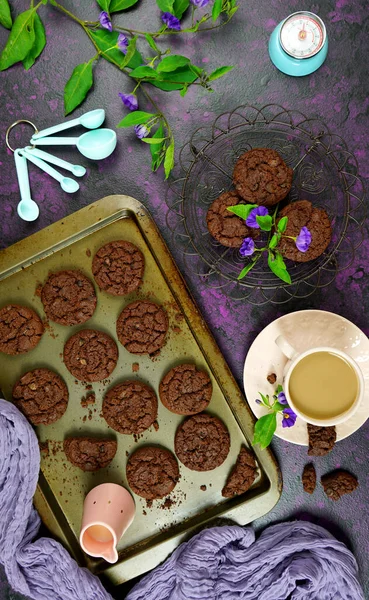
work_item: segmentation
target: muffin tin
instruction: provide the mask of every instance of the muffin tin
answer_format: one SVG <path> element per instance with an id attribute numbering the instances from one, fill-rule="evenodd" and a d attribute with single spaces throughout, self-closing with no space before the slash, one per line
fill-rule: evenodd
<path id="1" fill-rule="evenodd" d="M 109 241 L 128 240 L 137 245 L 144 255 L 146 265 L 143 284 L 138 291 L 123 297 L 112 296 L 97 289 L 98 305 L 93 317 L 81 326 L 68 327 L 48 322 L 45 333 L 37 347 L 27 354 L 16 356 L 1 355 L 0 385 L 6 398 L 10 401 L 12 387 L 22 374 L 37 367 L 51 368 L 62 376 L 69 388 L 69 405 L 64 415 L 55 424 L 35 427 L 40 443 L 48 442 L 48 454 L 43 452 L 39 482 L 34 501 L 42 519 L 53 535 L 62 541 L 79 563 L 96 573 L 105 573 L 116 585 L 139 575 L 156 566 L 187 536 L 214 519 L 227 517 L 243 525 L 270 511 L 278 500 L 281 492 L 280 472 L 270 451 L 254 448 L 258 465 L 258 477 L 248 492 L 232 499 L 222 498 L 221 491 L 243 444 L 249 446 L 253 433 L 253 417 L 216 344 L 189 293 L 162 238 L 145 207 L 133 198 L 117 195 L 104 198 L 18 243 L 0 253 L 0 290 L 1 306 L 11 302 L 26 305 L 45 318 L 38 290 L 50 271 L 78 268 L 92 280 L 92 259 L 96 251 Z M 184 362 L 190 362 L 207 371 L 212 381 L 213 393 L 207 412 L 220 417 L 230 431 L 231 447 L 227 459 L 218 469 L 201 473 L 190 470 L 180 463 L 180 481 L 168 499 L 156 500 L 150 507 L 142 497 L 134 496 L 137 510 L 135 521 L 118 544 L 119 560 L 113 565 L 84 555 L 78 544 L 84 498 L 91 488 L 101 483 L 112 482 L 128 487 L 125 473 L 127 458 L 135 449 L 146 444 L 163 446 L 174 452 L 174 433 L 184 417 L 170 412 L 159 402 L 158 429 L 153 426 L 139 436 L 124 435 L 111 430 L 101 415 L 102 397 L 112 386 L 128 379 L 137 379 L 152 386 L 157 394 L 161 379 L 173 367 Z M 116 320 L 123 308 L 135 299 L 149 299 L 162 305 L 168 313 L 169 329 L 166 344 L 156 357 L 131 355 L 118 341 L 119 353 L 118 364 L 108 380 L 91 384 L 92 389 L 75 379 L 65 367 L 62 358 L 64 343 L 74 333 L 84 328 L 100 329 L 116 339 Z M 108 467 L 95 473 L 85 473 L 67 461 L 62 448 L 63 440 L 72 435 L 107 436 L 118 441 L 118 451 Z M 91 390 L 96 393 L 96 401 L 91 405 L 81 401 Z"/>

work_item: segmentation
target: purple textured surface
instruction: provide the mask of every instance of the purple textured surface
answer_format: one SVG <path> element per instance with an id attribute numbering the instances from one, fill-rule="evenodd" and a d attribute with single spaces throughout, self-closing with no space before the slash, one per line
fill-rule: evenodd
<path id="1" fill-rule="evenodd" d="M 185 143 L 192 131 L 203 123 L 211 123 L 218 114 L 243 103 L 262 105 L 273 102 L 322 119 L 333 131 L 343 136 L 350 150 L 357 157 L 362 178 L 369 179 L 369 109 L 367 63 L 369 44 L 369 22 L 367 0 L 328 0 L 301 5 L 297 0 L 252 0 L 245 2 L 240 0 L 240 9 L 232 23 L 223 29 L 197 37 L 188 35 L 173 40 L 172 47 L 210 70 L 224 64 L 235 64 L 237 68 L 214 85 L 215 93 L 209 94 L 199 88 L 192 88 L 183 100 L 177 93 L 166 94 L 154 90 L 153 95 L 165 111 L 173 127 L 178 147 Z M 222 293 L 206 289 L 197 278 L 184 272 L 182 257 L 171 244 L 165 224 L 165 185 L 161 172 L 151 175 L 146 147 L 136 139 L 132 131 L 118 130 L 118 148 L 109 159 L 93 164 L 73 150 L 64 149 L 57 154 L 87 167 L 89 175 L 81 181 L 81 191 L 70 196 L 61 191 L 57 183 L 35 167 L 30 167 L 32 195 L 40 204 L 40 218 L 31 225 L 19 220 L 15 210 L 19 195 L 12 155 L 3 146 L 0 150 L 0 188 L 2 215 L 0 226 L 0 247 L 5 247 L 108 194 L 126 193 L 139 199 L 150 209 L 240 385 L 244 359 L 250 344 L 263 327 L 280 315 L 299 309 L 320 308 L 336 312 L 351 320 L 369 334 L 367 315 L 369 291 L 369 242 L 365 241 L 359 250 L 353 265 L 338 276 L 334 284 L 305 301 L 293 301 L 281 308 L 270 306 L 258 308 L 230 301 Z M 311 497 L 303 493 L 300 479 L 303 467 L 307 460 L 306 448 L 275 440 L 272 446 L 281 466 L 284 479 L 283 495 L 276 508 L 253 525 L 259 529 L 270 523 L 297 517 L 308 519 L 326 527 L 352 549 L 358 561 L 364 590 L 369 598 L 369 471 L 368 467 L 369 425 L 368 421 L 357 433 L 339 444 L 328 457 L 316 460 L 318 476 L 340 466 L 358 475 L 360 485 L 357 491 L 335 503 L 326 498 L 320 485 Z M 39 11 L 47 20 L 48 45 L 40 59 L 27 74 L 18 65 L 0 74 L 1 140 L 9 123 L 19 118 L 34 119 L 39 128 L 52 125 L 63 120 L 63 87 L 75 65 L 90 58 L 94 51 L 80 28 L 49 5 Z M 327 60 L 320 70 L 308 77 L 296 79 L 285 76 L 273 67 L 267 54 L 267 44 L 271 31 L 282 18 L 302 7 L 315 12 L 326 22 L 330 45 Z M 100 106 L 107 110 L 106 125 L 113 128 L 126 113 L 117 93 L 131 91 L 131 83 L 111 65 L 100 62 L 95 69 L 95 85 L 92 93 L 75 115 Z M 151 29 L 160 24 L 154 0 L 141 0 L 138 9 L 118 17 L 116 21 Z M 68 0 L 63 3 L 85 19 L 96 19 L 99 11 L 92 1 Z M 14 0 L 10 3 L 18 13 L 29 5 L 25 0 Z M 17 597 L 7 589 L 3 576 L 0 598 Z M 0 28 L 0 48 L 4 45 L 8 32 Z M 23 135 L 23 146 L 28 138 Z"/>

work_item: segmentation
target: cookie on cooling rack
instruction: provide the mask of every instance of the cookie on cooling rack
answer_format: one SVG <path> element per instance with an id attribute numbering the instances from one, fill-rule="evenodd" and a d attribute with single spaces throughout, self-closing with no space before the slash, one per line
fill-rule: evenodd
<path id="1" fill-rule="evenodd" d="M 307 252 L 300 252 L 297 247 L 294 240 L 283 237 L 278 245 L 278 249 L 284 257 L 297 262 L 307 262 L 318 258 L 326 249 L 330 243 L 332 234 L 330 221 L 328 215 L 324 209 L 314 207 L 311 202 L 304 200 L 299 200 L 288 205 L 279 212 L 277 224 L 281 217 L 288 217 L 288 221 L 284 236 L 290 236 L 297 237 L 302 227 L 306 226 L 309 230 L 311 234 L 311 242 Z"/>
<path id="2" fill-rule="evenodd" d="M 206 218 L 208 230 L 212 237 L 218 242 L 224 246 L 236 248 L 240 248 L 245 237 L 255 237 L 258 232 L 254 229 L 247 227 L 244 220 L 240 218 L 228 210 L 228 207 L 236 205 L 242 202 L 238 194 L 234 191 L 230 191 L 222 194 L 213 202 L 208 210 Z"/>
<path id="3" fill-rule="evenodd" d="M 267 148 L 257 148 L 244 153 L 238 160 L 235 166 L 233 176 L 233 181 L 237 192 L 240 197 L 247 202 L 268 207 L 273 206 L 285 198 L 291 189 L 293 170 L 287 166 L 281 157 L 275 150 Z"/>

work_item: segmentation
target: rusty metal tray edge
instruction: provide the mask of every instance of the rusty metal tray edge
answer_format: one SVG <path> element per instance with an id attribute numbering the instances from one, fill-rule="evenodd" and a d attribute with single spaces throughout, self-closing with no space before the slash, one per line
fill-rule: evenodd
<path id="1" fill-rule="evenodd" d="M 104 198 L 76 212 L 0 252 L 0 280 L 22 269 L 25 263 L 29 265 L 67 245 L 81 239 L 87 229 L 91 232 L 91 228 L 100 229 L 102 220 L 105 225 L 133 213 L 154 257 L 160 254 L 160 259 L 157 263 L 162 272 L 172 272 L 171 280 L 167 280 L 168 286 L 181 309 L 201 350 L 225 392 L 230 408 L 249 441 L 252 436 L 254 419 L 242 394 L 210 331 L 200 313 L 160 233 L 147 209 L 138 201 L 131 197 L 123 195 L 112 195 Z M 254 447 L 257 458 L 269 481 L 268 491 L 226 512 L 221 516 L 231 518 L 243 525 L 250 521 L 249 514 L 246 521 L 242 514 L 247 506 L 248 514 L 253 504 L 253 520 L 269 512 L 277 502 L 281 494 L 282 482 L 280 471 L 270 449 L 262 450 Z M 155 545 L 155 556 L 152 556 L 152 547 L 103 571 L 116 585 L 128 579 L 125 573 L 129 569 L 129 580 L 149 570 L 165 559 L 168 555 L 196 526 L 192 526 L 162 542 Z M 56 513 L 40 479 L 34 499 L 34 503 L 41 516 L 44 523 L 55 537 L 62 542 L 79 562 L 83 562 L 82 553 L 69 539 L 60 522 L 62 516 Z M 33 254 L 36 247 L 38 254 Z"/>

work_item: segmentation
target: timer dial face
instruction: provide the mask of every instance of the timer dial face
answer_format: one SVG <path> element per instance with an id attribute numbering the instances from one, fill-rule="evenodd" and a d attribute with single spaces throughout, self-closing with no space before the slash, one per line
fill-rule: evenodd
<path id="1" fill-rule="evenodd" d="M 280 33 L 280 40 L 283 50 L 291 56 L 297 59 L 302 59 L 311 57 L 318 53 L 325 41 L 326 37 L 326 31 L 323 21 L 315 14 L 307 12 L 299 12 L 291 15 L 287 18 L 282 26 Z"/>

